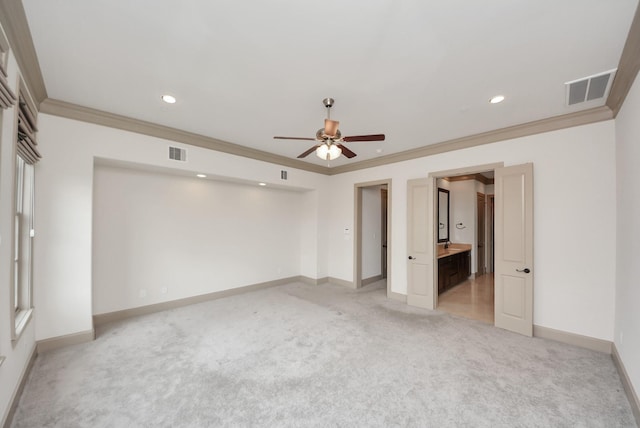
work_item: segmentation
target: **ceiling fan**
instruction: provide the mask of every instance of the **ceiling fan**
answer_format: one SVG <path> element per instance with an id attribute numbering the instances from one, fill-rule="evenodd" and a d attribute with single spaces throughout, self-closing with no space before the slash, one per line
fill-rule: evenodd
<path id="1" fill-rule="evenodd" d="M 325 120 L 325 126 L 317 131 L 315 138 L 301 137 L 292 137 L 274 136 L 274 139 L 295 140 L 304 140 L 317 141 L 318 143 L 296 157 L 303 158 L 315 151 L 318 157 L 325 160 L 333 160 L 339 157 L 341 154 L 348 158 L 352 158 L 357 155 L 342 143 L 349 142 L 384 141 L 386 136 L 382 134 L 351 136 L 343 136 L 338 128 L 339 122 L 330 119 L 330 110 L 335 102 L 333 98 L 324 98 L 323 103 L 327 110 L 327 117 Z"/>

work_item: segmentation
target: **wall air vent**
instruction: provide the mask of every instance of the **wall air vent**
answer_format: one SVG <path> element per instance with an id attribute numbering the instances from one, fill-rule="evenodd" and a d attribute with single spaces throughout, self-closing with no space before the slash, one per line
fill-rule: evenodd
<path id="1" fill-rule="evenodd" d="M 171 147 L 170 145 L 169 150 L 169 159 L 173 160 L 182 161 L 186 161 L 186 149 L 184 149 L 176 147 Z"/>
<path id="2" fill-rule="evenodd" d="M 613 81 L 616 69 L 579 79 L 565 83 L 566 91 L 566 103 L 568 106 L 595 100 L 599 100 L 607 97 Z"/>

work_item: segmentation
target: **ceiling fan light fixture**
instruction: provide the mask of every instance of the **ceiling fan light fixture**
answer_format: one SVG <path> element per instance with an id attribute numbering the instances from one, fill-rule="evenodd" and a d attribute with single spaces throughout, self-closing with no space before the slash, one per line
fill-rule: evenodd
<path id="1" fill-rule="evenodd" d="M 339 129 L 339 121 L 330 120 L 330 109 L 334 103 L 334 99 L 326 98 L 323 103 L 327 109 L 327 116 L 324 127 L 317 130 L 315 138 L 303 137 L 296 137 L 274 136 L 273 139 L 290 140 L 308 140 L 315 141 L 315 145 L 305 151 L 296 157 L 299 159 L 303 159 L 315 151 L 317 156 L 322 159 L 327 161 L 335 159 L 342 155 L 350 159 L 358 155 L 341 143 L 379 141 L 385 141 L 385 134 L 362 135 L 348 136 L 343 137 Z"/>
<path id="2" fill-rule="evenodd" d="M 341 148 L 334 144 L 325 143 L 317 147 L 316 151 L 316 155 L 321 159 L 326 160 L 333 160 L 339 157 L 342 153 Z"/>

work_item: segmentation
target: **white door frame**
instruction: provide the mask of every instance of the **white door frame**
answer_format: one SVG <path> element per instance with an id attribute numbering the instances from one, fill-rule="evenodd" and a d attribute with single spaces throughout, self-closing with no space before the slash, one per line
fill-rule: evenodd
<path id="1" fill-rule="evenodd" d="M 429 195 L 429 201 L 431 201 L 431 208 L 433 212 L 434 219 L 437 219 L 437 206 L 436 202 L 437 194 L 437 179 L 441 178 L 479 173 L 493 170 L 504 167 L 504 161 L 495 163 L 459 168 L 455 169 L 438 171 L 429 173 L 428 178 L 432 181 L 433 185 L 431 187 L 432 195 Z M 438 282 L 437 255 L 437 228 L 437 223 L 435 220 L 432 225 L 434 231 L 432 241 L 434 262 L 433 277 L 431 285 L 433 289 L 433 309 L 437 308 L 438 298 L 437 286 Z"/>
<path id="2" fill-rule="evenodd" d="M 354 210 L 354 233 L 353 237 L 354 247 L 354 261 L 353 284 L 356 289 L 362 287 L 362 193 L 362 189 L 368 187 L 383 185 L 387 185 L 387 280 L 387 296 L 389 296 L 391 289 L 392 268 L 391 261 L 392 253 L 391 248 L 392 224 L 391 220 L 392 216 L 392 178 L 354 184 L 354 201 L 355 205 Z"/>

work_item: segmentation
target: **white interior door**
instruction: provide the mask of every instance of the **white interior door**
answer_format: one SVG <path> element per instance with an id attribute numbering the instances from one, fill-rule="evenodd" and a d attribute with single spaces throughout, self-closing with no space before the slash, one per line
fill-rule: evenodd
<path id="1" fill-rule="evenodd" d="M 533 311 L 533 193 L 532 164 L 527 164 L 495 169 L 495 326 L 532 337 L 533 329 L 532 315 Z"/>
<path id="2" fill-rule="evenodd" d="M 407 233 L 408 279 L 407 304 L 429 309 L 435 309 L 434 292 L 434 257 L 433 253 L 434 229 L 433 207 L 434 203 L 433 179 L 423 179 L 408 180 L 407 195 L 408 204 Z"/>

